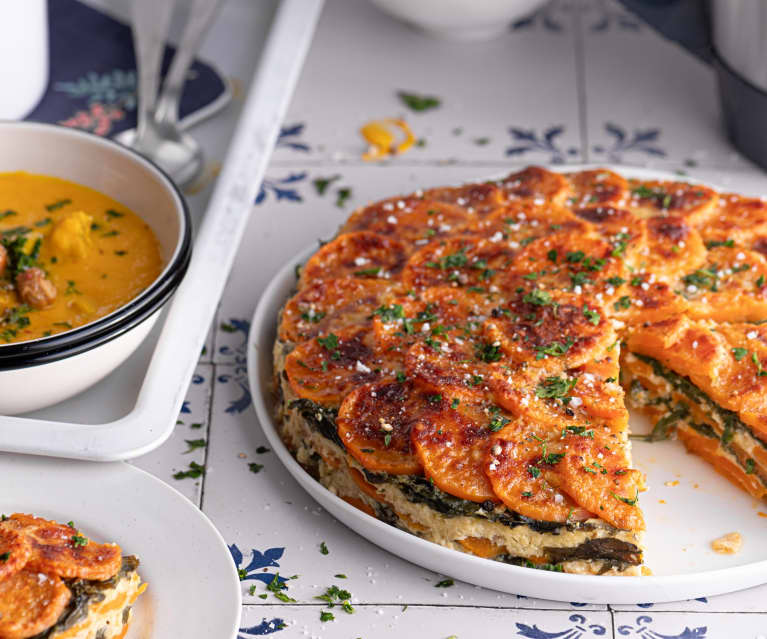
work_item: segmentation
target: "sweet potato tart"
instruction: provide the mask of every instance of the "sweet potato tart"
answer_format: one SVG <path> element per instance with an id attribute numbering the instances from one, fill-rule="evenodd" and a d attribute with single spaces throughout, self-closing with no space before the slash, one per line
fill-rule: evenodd
<path id="1" fill-rule="evenodd" d="M 72 523 L 62 524 L 25 514 L 18 513 L 0 518 L 0 639 L 117 639 L 125 636 L 131 620 L 133 604 L 146 587 L 137 573 L 138 561 L 135 557 L 123 555 L 117 544 L 101 544 L 87 538 Z"/>
<path id="2" fill-rule="evenodd" d="M 767 329 L 757 324 L 767 313 L 767 206 L 760 200 L 719 194 L 708 187 L 680 182 L 630 180 L 606 169 L 561 174 L 531 166 L 497 181 L 419 191 L 362 207 L 302 266 L 296 292 L 281 311 L 274 358 L 281 436 L 300 463 L 327 488 L 369 515 L 433 542 L 482 557 L 533 568 L 584 574 L 642 575 L 642 536 L 645 526 L 639 503 L 645 477 L 631 465 L 627 403 L 647 412 L 658 421 L 648 439 L 675 437 L 756 498 L 767 494 Z"/>

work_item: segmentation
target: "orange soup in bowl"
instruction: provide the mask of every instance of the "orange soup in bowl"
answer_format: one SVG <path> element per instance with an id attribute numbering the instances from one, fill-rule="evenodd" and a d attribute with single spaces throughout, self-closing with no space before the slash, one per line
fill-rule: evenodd
<path id="1" fill-rule="evenodd" d="M 136 297 L 156 279 L 163 267 L 159 244 L 151 228 L 135 213 L 108 196 L 90 188 L 58 178 L 22 172 L 0 173 L 0 344 L 36 339 L 81 326 L 110 313 Z"/>

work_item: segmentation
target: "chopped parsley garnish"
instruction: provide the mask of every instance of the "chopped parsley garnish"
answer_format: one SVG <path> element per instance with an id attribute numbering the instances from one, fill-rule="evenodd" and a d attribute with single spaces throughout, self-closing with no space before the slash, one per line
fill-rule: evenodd
<path id="1" fill-rule="evenodd" d="M 456 409 L 459 405 L 460 403 L 460 399 L 458 398 L 453 398 L 452 402 L 451 403 L 451 407 L 452 409 Z"/>
<path id="2" fill-rule="evenodd" d="M 454 585 L 454 580 L 450 578 L 446 578 L 436 583 L 434 587 L 439 588 L 445 588 L 450 587 Z"/>
<path id="3" fill-rule="evenodd" d="M 541 306 L 550 305 L 552 302 L 551 294 L 547 291 L 540 289 L 534 289 L 523 296 L 523 302 Z"/>
<path id="4" fill-rule="evenodd" d="M 549 453 L 543 455 L 541 459 L 541 463 L 551 465 L 555 465 L 561 461 L 566 455 L 562 453 Z"/>
<path id="5" fill-rule="evenodd" d="M 46 210 L 50 212 L 57 210 L 72 203 L 72 199 L 62 199 L 47 205 L 45 205 Z"/>
<path id="6" fill-rule="evenodd" d="M 7 562 L 11 555 L 10 551 L 7 551 L 0 554 L 0 562 Z"/>
<path id="7" fill-rule="evenodd" d="M 106 211 L 106 215 L 110 218 L 119 218 L 124 216 L 124 213 L 119 212 L 113 209 L 109 209 L 107 210 Z"/>
<path id="8" fill-rule="evenodd" d="M 309 309 L 309 310 L 301 313 L 301 319 L 308 322 L 313 323 L 319 323 L 327 314 L 323 311 L 314 311 L 313 309 Z"/>
<path id="9" fill-rule="evenodd" d="M 404 318 L 404 311 L 401 304 L 394 304 L 389 306 L 382 305 L 373 312 L 373 315 L 377 315 L 380 316 L 381 320 L 385 322 L 392 322 L 398 319 Z"/>
<path id="10" fill-rule="evenodd" d="M 205 467 L 201 465 L 196 462 L 192 461 L 189 465 L 189 469 L 184 471 L 179 471 L 173 474 L 173 478 L 177 480 L 188 478 L 198 478 L 205 474 Z"/>
<path id="11" fill-rule="evenodd" d="M 435 394 L 427 396 L 428 401 L 433 404 L 437 404 L 441 402 L 442 400 L 442 395 L 440 394 Z"/>
<path id="12" fill-rule="evenodd" d="M 65 295 L 81 295 L 82 293 L 77 287 L 76 282 L 72 280 L 67 280 L 67 286 L 65 290 Z"/>
<path id="13" fill-rule="evenodd" d="M 637 490 L 635 498 L 629 498 L 621 496 L 610 490 L 612 496 L 616 499 L 630 506 L 635 506 L 638 502 L 638 490 Z"/>
<path id="14" fill-rule="evenodd" d="M 755 471 L 755 460 L 752 458 L 750 458 L 745 461 L 745 470 L 746 474 L 753 474 Z"/>
<path id="15" fill-rule="evenodd" d="M 340 354 L 338 350 L 339 342 L 338 337 L 334 333 L 330 333 L 327 337 L 318 337 L 317 342 L 325 349 L 331 353 L 331 359 L 340 359 Z"/>
<path id="16" fill-rule="evenodd" d="M 264 465 L 258 463 L 252 462 L 247 464 L 250 471 L 251 472 L 255 474 L 259 473 L 264 467 Z"/>
<path id="17" fill-rule="evenodd" d="M 185 454 L 197 449 L 201 448 L 205 448 L 206 444 L 206 440 L 202 438 L 198 439 L 185 440 L 185 442 L 189 447 Z"/>
<path id="18" fill-rule="evenodd" d="M 718 274 L 716 265 L 712 265 L 707 268 L 702 268 L 686 275 L 682 279 L 687 286 L 694 286 L 698 288 L 704 288 L 716 293 L 718 289 Z"/>
<path id="19" fill-rule="evenodd" d="M 486 343 L 475 344 L 475 354 L 478 359 L 487 363 L 495 362 L 501 359 L 503 355 L 498 345 Z"/>
<path id="20" fill-rule="evenodd" d="M 757 375 L 761 377 L 763 376 L 767 376 L 767 372 L 763 368 L 760 360 L 755 352 L 751 352 L 751 358 L 757 369 Z"/>
<path id="21" fill-rule="evenodd" d="M 734 240 L 729 239 L 722 241 L 707 241 L 705 244 L 707 249 L 709 249 L 717 247 L 722 246 L 730 248 L 734 247 Z"/>
<path id="22" fill-rule="evenodd" d="M 631 300 L 629 296 L 621 296 L 613 305 L 615 310 L 626 309 L 630 308 L 631 304 Z"/>
<path id="23" fill-rule="evenodd" d="M 265 446 L 260 446 L 256 448 L 256 453 L 259 454 L 264 454 L 270 452 L 272 450 Z M 194 423 L 192 426 L 194 427 Z"/>
<path id="24" fill-rule="evenodd" d="M 371 267 L 373 268 L 364 269 L 354 272 L 354 275 L 358 277 L 376 276 L 381 272 L 381 267 Z"/>
<path id="25" fill-rule="evenodd" d="M 530 476 L 534 478 L 538 478 L 539 477 L 541 473 L 540 469 L 536 466 L 530 465 L 529 464 L 527 469 Z"/>
<path id="26" fill-rule="evenodd" d="M 500 415 L 494 415 L 491 419 L 488 426 L 491 431 L 496 432 L 500 430 L 509 423 L 511 423 L 509 419 Z"/>
<path id="27" fill-rule="evenodd" d="M 418 94 L 400 90 L 397 94 L 402 103 L 413 111 L 421 112 L 436 108 L 441 105 L 441 99 L 435 96 Z"/>
<path id="28" fill-rule="evenodd" d="M 313 180 L 313 185 L 318 195 L 322 196 L 330 185 L 341 178 L 341 174 L 337 174 L 326 178 L 320 177 Z"/>
<path id="29" fill-rule="evenodd" d="M 335 619 L 334 614 L 330 612 L 326 611 L 321 611 L 320 614 L 320 621 L 322 622 L 331 621 Z"/>
<path id="30" fill-rule="evenodd" d="M 574 342 L 572 338 L 568 337 L 564 343 L 557 341 L 551 342 L 550 344 L 542 346 L 536 346 L 536 359 L 539 360 L 544 358 L 547 356 L 553 356 L 558 357 L 566 354 Z"/>
<path id="31" fill-rule="evenodd" d="M 223 321 L 220 325 L 220 330 L 227 333 L 233 333 L 237 331 L 236 327 L 231 324 L 224 322 Z"/>
<path id="32" fill-rule="evenodd" d="M 536 396 L 543 399 L 550 398 L 562 399 L 564 398 L 569 399 L 567 396 L 577 383 L 577 378 L 561 378 L 557 376 L 551 376 L 546 378 L 536 386 Z"/>
<path id="33" fill-rule="evenodd" d="M 336 201 L 335 203 L 337 207 L 342 208 L 345 204 L 348 199 L 352 196 L 352 192 L 351 188 L 347 187 L 342 187 L 337 190 L 336 195 Z"/>
<path id="34" fill-rule="evenodd" d="M 736 361 L 740 361 L 748 354 L 748 350 L 744 348 L 736 347 L 731 350 Z"/>
<path id="35" fill-rule="evenodd" d="M 585 303 L 582 310 L 584 317 L 592 324 L 596 326 L 601 321 L 601 317 L 598 311 L 589 309 Z"/>
<path id="36" fill-rule="evenodd" d="M 329 553 L 328 547 L 324 541 L 322 541 L 319 546 L 320 553 L 324 555 L 328 555 Z"/>
<path id="37" fill-rule="evenodd" d="M 437 262 L 426 262 L 426 266 L 432 268 L 438 268 L 444 270 L 452 268 L 459 268 L 464 266 L 468 263 L 468 258 L 465 253 L 465 247 L 454 253 L 443 257 Z"/>
<path id="38" fill-rule="evenodd" d="M 79 534 L 71 536 L 71 542 L 74 547 L 83 547 L 89 544 L 89 539 Z"/>
<path id="39" fill-rule="evenodd" d="M 620 286 L 626 282 L 626 280 L 618 276 L 614 276 L 607 278 L 607 282 L 612 286 L 616 287 Z M 634 285 L 633 283 L 632 281 L 632 285 Z"/>

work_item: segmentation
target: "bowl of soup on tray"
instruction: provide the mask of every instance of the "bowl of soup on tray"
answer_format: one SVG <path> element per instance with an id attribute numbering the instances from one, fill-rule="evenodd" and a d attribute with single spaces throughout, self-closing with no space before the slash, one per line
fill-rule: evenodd
<path id="1" fill-rule="evenodd" d="M 169 178 L 152 163 L 120 145 L 97 136 L 54 125 L 0 122 L 0 147 L 5 151 L 0 158 L 0 389 L 0 414 L 14 414 L 41 408 L 70 397 L 101 379 L 129 356 L 148 333 L 160 310 L 183 278 L 191 253 L 191 225 L 184 200 Z"/>

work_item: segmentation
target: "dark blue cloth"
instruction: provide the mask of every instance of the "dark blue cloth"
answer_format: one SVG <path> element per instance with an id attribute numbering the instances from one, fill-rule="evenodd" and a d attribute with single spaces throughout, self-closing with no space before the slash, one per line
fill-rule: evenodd
<path id="1" fill-rule="evenodd" d="M 50 48 L 50 78 L 47 90 L 41 101 L 27 119 L 46 122 L 63 123 L 104 135 L 111 136 L 123 130 L 136 127 L 136 67 L 130 26 L 76 0 L 49 0 Z M 191 68 L 180 106 L 181 119 L 210 104 L 226 91 L 224 80 L 208 65 L 195 61 Z M 167 46 L 164 57 L 163 74 L 168 69 L 174 50 Z"/>

